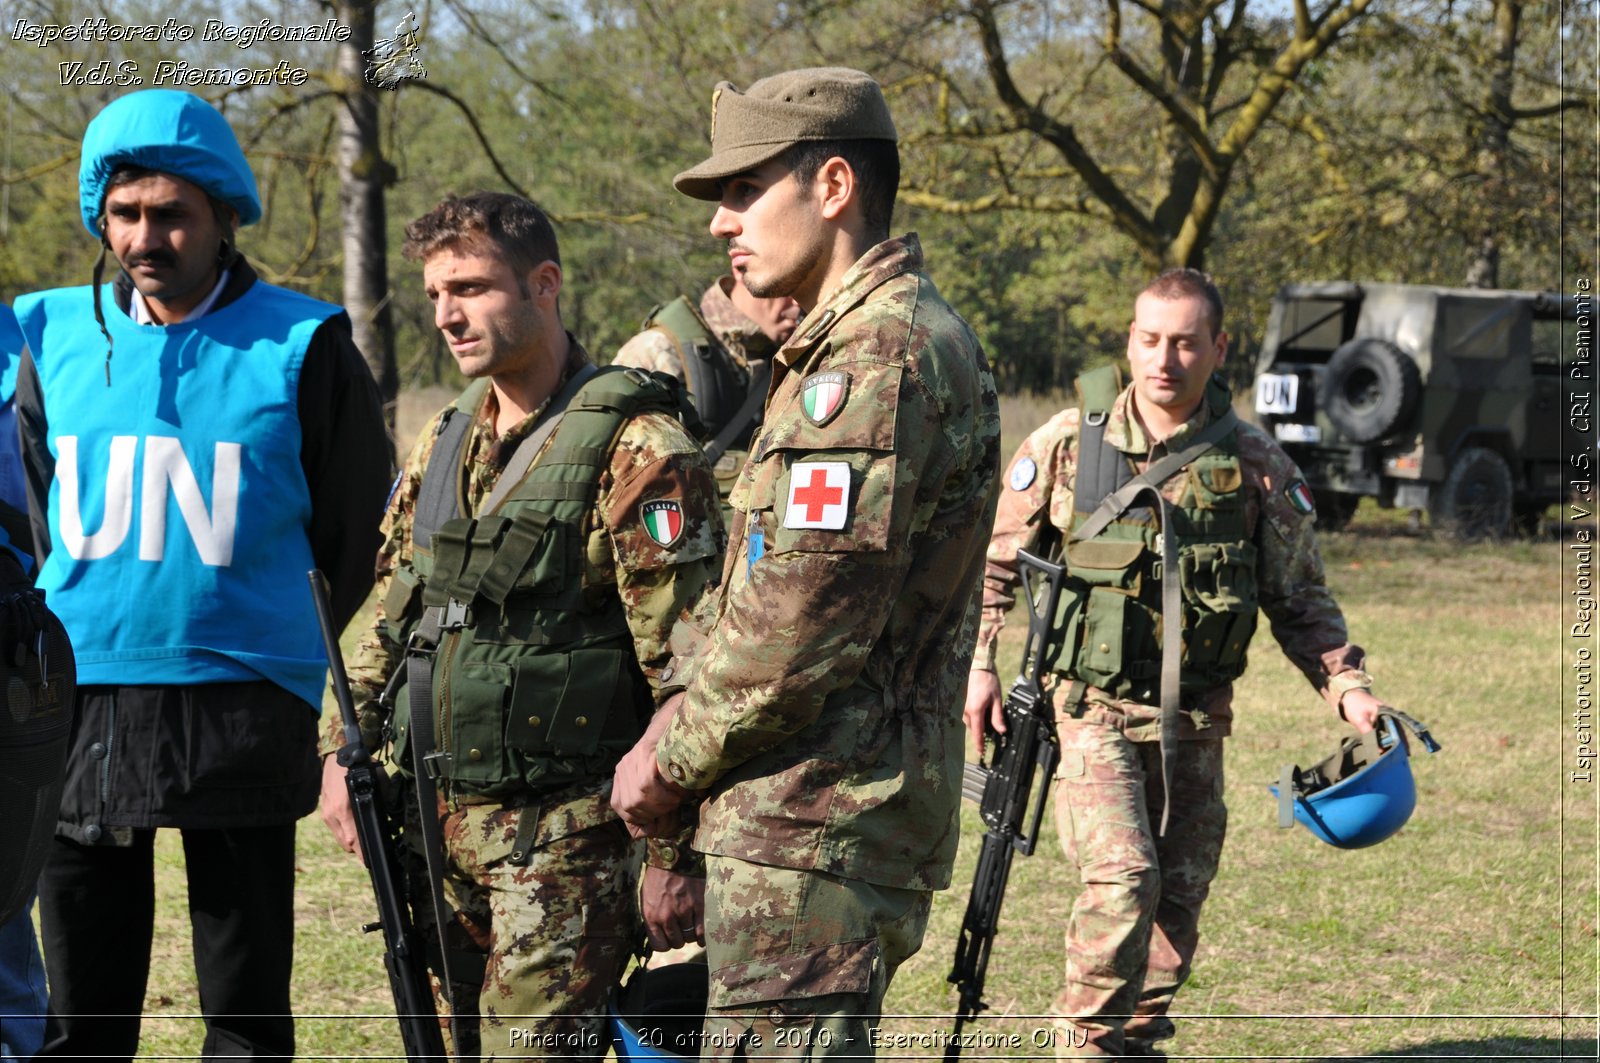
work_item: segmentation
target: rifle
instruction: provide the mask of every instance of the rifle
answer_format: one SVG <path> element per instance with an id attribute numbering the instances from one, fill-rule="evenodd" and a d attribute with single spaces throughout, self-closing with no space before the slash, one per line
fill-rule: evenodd
<path id="1" fill-rule="evenodd" d="M 953 968 L 947 980 L 959 988 L 959 1003 L 944 1059 L 949 1063 L 959 1059 L 961 1028 L 989 1005 L 982 1001 L 983 984 L 1014 854 L 1031 855 L 1060 753 L 1050 704 L 1043 695 L 1041 681 L 1047 664 L 1059 651 L 1052 630 L 1065 568 L 1019 550 L 1018 562 L 1029 618 L 1021 672 L 1006 697 L 1003 708 L 1007 731 L 994 737 L 989 763 L 966 763 L 963 780 L 963 796 L 977 802 L 986 827 L 974 879 L 958 940 Z M 1036 774 L 1040 775 L 1038 788 L 1030 803 Z"/>
<path id="2" fill-rule="evenodd" d="M 336 755 L 339 764 L 347 769 L 345 778 L 363 862 L 368 869 L 379 912 L 379 921 L 363 925 L 363 932 L 382 931 L 385 944 L 384 964 L 390 981 L 406 1057 L 412 1063 L 428 1060 L 445 1061 L 447 1057 L 427 970 L 424 949 L 397 886 L 402 873 L 380 783 L 383 771 L 374 764 L 363 743 L 332 619 L 327 582 L 320 570 L 312 569 L 309 578 L 343 724 L 345 743 Z"/>

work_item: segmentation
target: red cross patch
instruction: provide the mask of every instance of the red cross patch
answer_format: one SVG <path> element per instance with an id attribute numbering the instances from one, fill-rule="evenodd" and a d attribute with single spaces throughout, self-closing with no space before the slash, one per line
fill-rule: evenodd
<path id="1" fill-rule="evenodd" d="M 784 528 L 809 528 L 839 530 L 845 527 L 848 514 L 850 477 L 850 466 L 843 462 L 802 462 L 791 467 L 788 498 L 783 523 Z"/>

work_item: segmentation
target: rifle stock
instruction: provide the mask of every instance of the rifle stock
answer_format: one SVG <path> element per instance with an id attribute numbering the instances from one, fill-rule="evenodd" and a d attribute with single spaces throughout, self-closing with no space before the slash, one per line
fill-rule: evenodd
<path id="1" fill-rule="evenodd" d="M 1029 610 L 1029 627 L 1021 673 L 1006 697 L 1003 709 L 1007 731 L 992 737 L 989 763 L 966 763 L 963 778 L 963 797 L 977 801 L 986 829 L 949 979 L 960 995 L 953 1028 L 944 1058 L 949 1063 L 959 1058 L 962 1028 L 988 1006 L 981 998 L 1004 893 L 1015 854 L 1029 855 L 1033 853 L 1059 754 L 1052 709 L 1042 692 L 1042 677 L 1055 651 L 1052 628 L 1061 591 L 1064 568 L 1023 551 L 1018 554 L 1019 571 Z"/>
<path id="2" fill-rule="evenodd" d="M 311 570 L 309 577 L 345 734 L 345 744 L 337 753 L 338 762 L 347 769 L 345 779 L 363 862 L 368 870 L 379 912 L 379 921 L 363 926 L 364 931 L 382 930 L 385 946 L 384 963 L 389 979 L 407 1061 L 445 1061 L 447 1056 L 427 970 L 424 950 L 398 886 L 402 874 L 381 786 L 381 769 L 373 762 L 363 743 L 332 619 L 326 580 L 320 570 Z"/>

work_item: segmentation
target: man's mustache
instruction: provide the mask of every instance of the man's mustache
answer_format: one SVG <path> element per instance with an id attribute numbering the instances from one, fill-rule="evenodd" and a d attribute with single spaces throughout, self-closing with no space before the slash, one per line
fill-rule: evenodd
<path id="1" fill-rule="evenodd" d="M 177 263 L 176 256 L 170 252 L 161 250 L 152 251 L 132 256 L 125 262 L 125 268 L 131 270 L 142 265 L 151 265 L 159 267 L 174 267 Z"/>

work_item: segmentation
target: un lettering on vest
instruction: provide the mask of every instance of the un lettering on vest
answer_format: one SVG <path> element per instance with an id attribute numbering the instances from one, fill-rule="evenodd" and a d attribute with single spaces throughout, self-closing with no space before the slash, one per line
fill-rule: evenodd
<path id="1" fill-rule="evenodd" d="M 164 436 L 145 436 L 140 491 L 139 560 L 161 562 L 165 555 L 169 488 L 203 564 L 222 567 L 231 566 L 237 522 L 242 444 L 220 441 L 215 444 L 211 503 L 208 508 L 199 483 L 179 438 Z M 135 436 L 113 436 L 105 480 L 103 517 L 99 529 L 88 535 L 83 528 L 78 436 L 59 436 L 56 475 L 60 492 L 59 531 L 64 547 L 74 560 L 97 560 L 114 554 L 124 543 L 132 526 L 135 460 L 140 440 Z"/>

